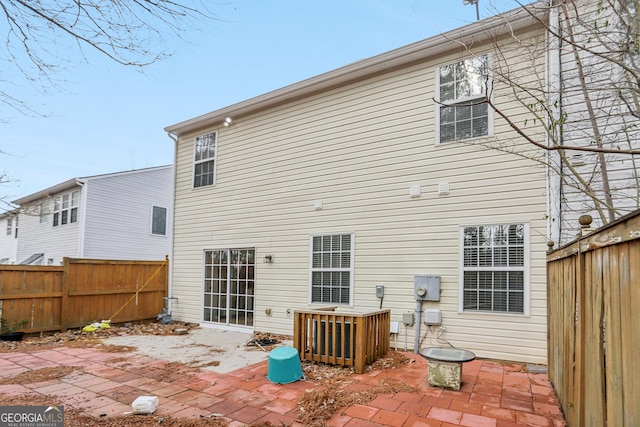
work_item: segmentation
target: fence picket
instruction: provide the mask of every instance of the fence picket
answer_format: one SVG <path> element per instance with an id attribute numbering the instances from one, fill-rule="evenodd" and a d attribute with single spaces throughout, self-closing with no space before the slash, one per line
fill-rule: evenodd
<path id="1" fill-rule="evenodd" d="M 569 427 L 610 427 L 640 425 L 640 407 L 637 403 L 640 387 L 640 336 L 638 333 L 640 297 L 640 210 L 547 254 L 548 325 L 549 377 L 556 391 Z"/>

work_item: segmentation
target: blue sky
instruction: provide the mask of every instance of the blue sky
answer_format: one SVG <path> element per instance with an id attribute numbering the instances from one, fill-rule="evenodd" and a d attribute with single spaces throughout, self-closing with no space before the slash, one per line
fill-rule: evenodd
<path id="1" fill-rule="evenodd" d="M 463 5 L 463 0 L 230 0 L 223 2 L 210 2 L 210 8 L 221 20 L 206 23 L 206 28 L 188 31 L 183 37 L 185 41 L 170 38 L 165 41 L 173 56 L 146 69 L 143 73 L 117 65 L 95 55 L 89 54 L 90 64 L 79 63 L 68 67 L 55 75 L 62 83 L 63 90 L 40 94 L 26 90 L 23 95 L 47 117 L 25 117 L 7 110 L 0 110 L 4 122 L 0 122 L 1 140 L 0 170 L 4 170 L 13 181 L 0 186 L 0 197 L 14 200 L 73 178 L 169 164 L 173 162 L 173 141 L 163 132 L 165 127 L 328 71 L 429 37 L 474 21 L 476 17 L 475 5 Z M 481 19 L 518 6 L 514 0 L 480 0 Z"/>

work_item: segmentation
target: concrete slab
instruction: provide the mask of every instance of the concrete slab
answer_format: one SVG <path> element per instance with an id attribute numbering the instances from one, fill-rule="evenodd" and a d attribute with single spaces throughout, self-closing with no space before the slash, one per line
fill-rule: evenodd
<path id="1" fill-rule="evenodd" d="M 269 351 L 264 351 L 257 347 L 247 347 L 246 345 L 252 338 L 252 334 L 247 332 L 231 331 L 209 328 L 197 328 L 190 330 L 188 334 L 182 335 L 137 335 L 112 337 L 102 340 L 106 345 L 119 345 L 136 347 L 135 353 L 161 360 L 176 362 L 220 373 L 227 373 L 268 359 Z M 292 346 L 292 341 L 281 341 L 277 346 Z"/>

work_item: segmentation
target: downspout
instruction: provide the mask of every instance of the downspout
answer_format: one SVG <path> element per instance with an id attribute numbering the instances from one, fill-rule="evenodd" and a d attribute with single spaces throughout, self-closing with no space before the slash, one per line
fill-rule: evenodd
<path id="1" fill-rule="evenodd" d="M 421 299 L 417 299 L 416 304 L 416 324 L 414 336 L 414 354 L 418 354 L 419 352 L 420 331 L 421 327 L 422 301 Z"/>
<path id="2" fill-rule="evenodd" d="M 173 184 L 171 190 L 172 205 L 171 214 L 171 218 L 170 225 L 171 223 L 170 249 L 168 269 L 169 278 L 168 279 L 168 293 L 166 303 L 167 313 L 171 314 L 173 302 L 175 298 L 173 296 L 173 276 L 172 272 L 173 268 L 174 251 L 175 213 L 175 191 L 177 175 L 176 174 L 178 142 L 179 142 L 179 138 L 170 132 L 167 132 L 168 137 L 174 141 L 174 150 L 173 173 Z"/>
<path id="3" fill-rule="evenodd" d="M 80 212 L 78 220 L 80 228 L 78 238 L 78 258 L 84 258 L 85 245 L 87 209 L 87 204 L 88 182 L 84 181 L 76 180 L 77 185 L 81 187 L 81 198 L 80 206 L 79 210 Z"/>
<path id="4" fill-rule="evenodd" d="M 562 77 L 562 39 L 553 35 L 561 32 L 558 8 L 550 1 L 549 26 L 551 31 L 547 31 L 547 42 L 550 47 L 548 55 L 547 80 L 547 92 L 551 95 L 557 95 L 557 99 L 548 99 L 549 106 L 555 105 L 554 116 L 549 121 L 556 121 L 554 128 L 558 133 L 555 142 L 551 135 L 547 134 L 547 145 L 551 146 L 555 144 L 563 145 L 563 126 L 556 123 L 563 117 L 562 90 L 563 86 Z M 559 246 L 562 238 L 562 183 L 563 165 L 560 154 L 553 149 L 547 153 L 548 160 L 547 171 L 547 208 L 549 215 L 547 222 L 547 232 L 550 241 Z"/>

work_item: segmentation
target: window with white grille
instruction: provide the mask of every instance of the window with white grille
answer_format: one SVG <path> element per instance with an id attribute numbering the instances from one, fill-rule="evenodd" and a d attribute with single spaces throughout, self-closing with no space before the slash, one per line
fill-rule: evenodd
<path id="1" fill-rule="evenodd" d="M 438 106 L 439 138 L 440 143 L 486 136 L 490 134 L 490 120 L 491 112 L 486 102 L 487 98 L 488 72 L 488 55 L 484 55 L 467 59 L 440 67 L 438 71 L 438 96 L 439 102 Z"/>
<path id="2" fill-rule="evenodd" d="M 79 191 L 73 191 L 73 192 L 61 195 L 54 198 L 53 225 L 55 227 L 73 223 L 77 223 L 78 217 L 77 218 L 80 193 Z"/>
<path id="3" fill-rule="evenodd" d="M 500 312 L 524 314 L 526 309 L 525 305 L 528 275 L 528 228 L 526 224 L 500 224 L 500 225 L 466 226 L 461 228 L 461 243 L 462 255 L 461 259 L 462 281 L 462 311 Z"/>
<path id="4" fill-rule="evenodd" d="M 199 187 L 213 185 L 215 184 L 216 152 L 217 146 L 217 132 L 213 132 L 208 134 L 197 137 L 195 141 L 194 170 L 194 187 Z"/>
<path id="5" fill-rule="evenodd" d="M 311 303 L 327 303 L 351 305 L 353 274 L 353 236 L 349 234 L 336 234 L 332 235 L 313 236 L 311 243 Z"/>

